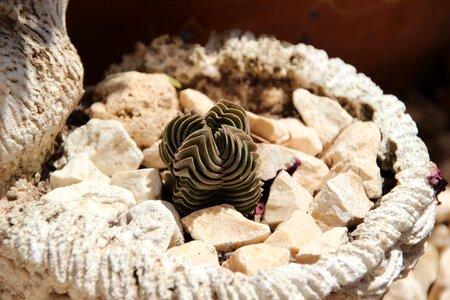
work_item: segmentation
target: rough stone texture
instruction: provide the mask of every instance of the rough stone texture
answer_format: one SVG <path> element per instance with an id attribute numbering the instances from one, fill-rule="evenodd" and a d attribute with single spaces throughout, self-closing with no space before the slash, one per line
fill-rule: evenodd
<path id="1" fill-rule="evenodd" d="M 251 112 L 247 112 L 247 117 L 249 122 L 250 128 L 251 133 L 256 135 L 271 143 L 277 144 L 281 144 L 289 140 L 290 135 L 286 127 L 281 124 L 277 120 L 267 117 L 260 116 Z"/>
<path id="2" fill-rule="evenodd" d="M 301 248 L 310 242 L 320 237 L 322 233 L 322 231 L 311 216 L 301 211 L 297 210 L 293 212 L 290 218 L 279 225 L 276 229 L 267 239 L 264 243 L 270 245 L 288 249 L 291 253 L 291 255 L 295 257 Z"/>
<path id="3" fill-rule="evenodd" d="M 65 147 L 69 161 L 80 154 L 86 154 L 89 158 L 97 167 L 100 171 L 109 176 L 121 171 L 136 170 L 143 160 L 143 155 L 140 149 L 136 145 L 120 122 L 113 120 L 107 120 L 91 119 L 87 124 L 80 127 L 75 130 L 68 135 L 65 141 Z"/>
<path id="4" fill-rule="evenodd" d="M 61 170 L 57 170 L 50 175 L 50 185 L 52 189 L 78 183 L 85 180 L 96 182 L 100 184 L 110 184 L 110 178 L 101 172 L 87 156 L 83 154 L 80 154 L 66 164 Z"/>
<path id="5" fill-rule="evenodd" d="M 219 266 L 218 255 L 216 250 L 213 245 L 209 245 L 201 241 L 194 240 L 185 244 L 175 247 L 168 249 L 166 252 L 168 255 L 179 256 L 184 258 L 194 264 L 203 264 L 215 266 Z"/>
<path id="6" fill-rule="evenodd" d="M 219 251 L 229 252 L 242 246 L 252 244 L 263 242 L 270 234 L 270 229 L 268 225 L 262 224 L 248 220 L 231 205 L 224 204 L 196 211 L 183 218 L 182 223 L 186 231 L 196 240 L 200 240 L 212 245 Z"/>
<path id="7" fill-rule="evenodd" d="M 267 222 L 271 228 L 275 228 L 279 224 L 289 218 L 296 209 L 306 213 L 308 212 L 310 204 L 314 198 L 285 171 L 281 171 L 277 176 L 271 186 L 268 198 L 263 215 L 263 220 Z"/>
<path id="8" fill-rule="evenodd" d="M 276 247 L 265 244 L 255 244 L 242 247 L 235 251 L 228 260 L 223 263 L 222 266 L 236 272 L 240 272 L 249 275 L 255 275 L 260 270 L 289 264 L 290 251 L 284 248 Z"/>
<path id="9" fill-rule="evenodd" d="M 186 89 L 179 92 L 179 100 L 181 108 L 183 109 L 196 110 L 199 114 L 203 115 L 208 112 L 210 108 L 214 106 L 215 102 L 206 95 L 196 90 L 192 89 Z"/>
<path id="10" fill-rule="evenodd" d="M 299 263 L 310 264 L 314 263 L 324 254 L 336 250 L 340 246 L 348 242 L 348 238 L 347 234 L 348 230 L 346 227 L 335 227 L 325 232 L 316 239 L 301 247 L 296 257 L 296 261 Z"/>
<path id="11" fill-rule="evenodd" d="M 147 200 L 155 200 L 160 199 L 161 196 L 162 184 L 159 172 L 157 169 L 147 168 L 149 169 L 143 169 L 128 171 L 124 171 L 113 174 L 111 178 L 111 184 L 123 187 L 127 189 L 133 193 L 134 197 L 137 202 L 141 202 Z"/>
<path id="12" fill-rule="evenodd" d="M 67 118 L 82 96 L 83 68 L 80 59 L 66 32 L 65 11 L 69 0 L 48 1 L 21 0 L 17 1 L 8 0 L 0 2 L 0 159 L 0 199 L 4 194 L 16 175 L 30 175 L 40 170 L 42 164 L 53 148 L 53 142 L 64 125 Z"/>
<path id="13" fill-rule="evenodd" d="M 109 119 L 114 119 L 120 121 L 140 148 L 145 148 L 149 147 L 160 138 L 166 124 L 175 117 L 179 109 L 179 105 L 176 91 L 166 75 L 162 74 L 150 74 L 135 72 L 126 72 L 111 75 L 98 84 L 94 92 L 94 101 L 100 101 L 91 107 L 90 118 Z"/>
<path id="14" fill-rule="evenodd" d="M 363 181 L 366 192 L 369 198 L 377 198 L 381 196 L 382 188 L 382 181 L 379 168 L 377 164 L 377 154 L 379 150 L 381 137 L 380 132 L 376 125 L 372 122 L 355 122 L 343 131 L 328 150 L 323 156 L 323 160 L 331 167 L 331 173 L 340 173 L 350 169 L 360 176 Z"/>
<path id="15" fill-rule="evenodd" d="M 159 144 L 160 146 L 162 140 L 159 140 L 154 143 L 150 147 L 143 150 L 143 153 L 144 159 L 142 163 L 145 167 L 151 168 L 162 169 L 166 169 L 167 167 L 165 163 L 163 162 L 159 152 Z"/>
<path id="16" fill-rule="evenodd" d="M 277 121 L 282 124 L 288 131 L 290 136 L 288 141 L 282 144 L 289 148 L 303 152 L 310 155 L 315 156 L 320 153 L 323 149 L 322 144 L 317 133 L 313 128 L 305 126 L 301 121 L 295 118 L 284 118 Z"/>
<path id="17" fill-rule="evenodd" d="M 321 97 L 313 94 L 305 89 L 296 89 L 293 94 L 293 103 L 295 107 L 308 127 L 312 127 L 317 133 L 322 143 L 325 148 L 332 143 L 335 138 L 341 131 L 352 123 L 353 119 L 339 104 L 338 102 L 327 97 Z"/>
<path id="18" fill-rule="evenodd" d="M 310 207 L 310 213 L 322 229 L 328 230 L 333 227 L 344 226 L 350 226 L 358 224 L 365 216 L 369 210 L 373 207 L 373 203 L 367 198 L 361 179 L 352 170 L 339 175 L 328 181 L 324 189 L 319 192 L 314 198 Z"/>

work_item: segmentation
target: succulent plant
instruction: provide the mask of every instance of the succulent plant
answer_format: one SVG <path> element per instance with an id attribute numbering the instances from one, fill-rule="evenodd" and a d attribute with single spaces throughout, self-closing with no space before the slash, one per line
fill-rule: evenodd
<path id="1" fill-rule="evenodd" d="M 187 110 L 168 123 L 164 131 L 162 141 L 159 149 L 162 159 L 167 165 L 175 180 L 173 191 L 173 201 L 178 210 L 185 214 L 202 208 L 225 203 L 233 205 L 237 210 L 245 214 L 251 212 L 256 206 L 261 195 L 262 183 L 255 170 L 259 162 L 259 157 L 256 151 L 256 146 L 250 137 L 248 121 L 244 109 L 240 106 L 225 100 L 218 103 L 213 107 L 202 117 L 194 111 Z"/>

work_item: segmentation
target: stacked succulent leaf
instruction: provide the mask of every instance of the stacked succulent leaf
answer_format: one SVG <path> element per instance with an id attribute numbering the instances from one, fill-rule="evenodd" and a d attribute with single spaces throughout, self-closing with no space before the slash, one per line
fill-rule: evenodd
<path id="1" fill-rule="evenodd" d="M 258 155 L 256 151 L 256 147 L 249 134 L 249 126 L 244 109 L 240 106 L 227 101 L 220 101 L 203 117 L 194 112 L 186 111 L 175 118 L 166 126 L 160 148 L 161 157 L 168 167 L 175 180 L 173 191 L 173 201 L 178 210 L 186 214 L 202 208 L 225 203 L 233 205 L 236 209 L 245 214 L 250 212 L 256 207 L 261 195 L 261 182 L 255 169 L 258 163 Z"/>

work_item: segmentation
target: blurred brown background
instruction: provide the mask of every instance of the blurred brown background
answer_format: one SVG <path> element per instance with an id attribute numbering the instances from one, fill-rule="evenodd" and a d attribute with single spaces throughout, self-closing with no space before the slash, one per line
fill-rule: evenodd
<path id="1" fill-rule="evenodd" d="M 369 76 L 387 92 L 395 94 L 407 103 L 408 110 L 418 123 L 421 136 L 425 139 L 433 158 L 450 178 L 450 0 L 318 0 L 312 1 L 278 0 L 167 0 L 163 1 L 141 0 L 71 0 L 68 9 L 67 24 L 70 37 L 77 48 L 84 63 L 86 72 L 85 84 L 94 84 L 102 79 L 104 72 L 112 62 L 120 62 L 122 54 L 131 52 L 136 41 L 150 42 L 152 38 L 166 33 L 180 36 L 188 42 L 204 42 L 211 30 L 222 31 L 237 28 L 251 31 L 257 34 L 270 34 L 293 43 L 303 42 L 325 50 L 333 57 L 339 57 Z"/>

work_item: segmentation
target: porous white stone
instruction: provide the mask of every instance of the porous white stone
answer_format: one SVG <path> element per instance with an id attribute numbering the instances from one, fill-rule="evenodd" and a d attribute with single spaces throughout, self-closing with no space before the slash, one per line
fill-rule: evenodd
<path id="1" fill-rule="evenodd" d="M 143 160 L 143 155 L 141 150 L 137 147 L 136 143 L 132 140 L 123 126 L 119 121 L 111 120 L 106 120 L 92 119 L 86 124 L 76 129 L 68 135 L 65 141 L 65 149 L 70 160 L 81 154 L 85 154 L 96 166 L 101 172 L 109 176 L 121 171 L 136 170 Z"/>
<path id="2" fill-rule="evenodd" d="M 293 211 L 298 210 L 307 213 L 311 202 L 313 198 L 306 189 L 305 189 L 297 182 L 284 170 L 278 174 L 270 188 L 268 199 L 264 211 L 263 220 L 267 222 L 272 229 L 280 223 L 288 219 L 292 215 Z"/>
<path id="3" fill-rule="evenodd" d="M 267 117 L 260 116 L 248 111 L 246 112 L 250 127 L 251 133 L 263 138 L 263 139 L 275 144 L 280 144 L 285 142 L 289 140 L 289 133 L 286 127 L 284 126 L 275 119 Z"/>
<path id="4" fill-rule="evenodd" d="M 213 107 L 215 103 L 206 95 L 197 90 L 191 89 L 185 89 L 179 92 L 179 100 L 181 108 L 183 109 L 196 110 L 199 114 L 203 115 L 209 111 L 209 109 Z"/>
<path id="5" fill-rule="evenodd" d="M 358 224 L 365 216 L 369 210 L 373 207 L 373 203 L 367 198 L 361 179 L 352 171 L 340 174 L 327 182 L 324 189 L 319 192 L 314 198 L 310 207 L 310 213 L 320 225 L 322 229 L 329 229 L 333 227 L 348 226 Z"/>
<path id="6" fill-rule="evenodd" d="M 166 169 L 167 167 L 165 163 L 163 162 L 159 152 L 159 146 L 163 140 L 159 139 L 148 148 L 144 149 L 143 152 L 144 159 L 142 163 L 145 167 L 151 168 L 162 169 Z"/>
<path id="7" fill-rule="evenodd" d="M 134 196 L 136 201 L 139 202 L 147 200 L 156 200 L 161 198 L 162 183 L 158 169 L 148 168 L 147 169 L 143 169 L 128 171 L 124 171 L 113 174 L 111 178 L 111 184 L 123 187 L 131 191 Z"/>
<path id="8" fill-rule="evenodd" d="M 294 150 L 298 150 L 310 155 L 315 156 L 320 153 L 323 149 L 322 144 L 319 137 L 317 133 L 313 128 L 305 126 L 301 121 L 295 118 L 284 118 L 278 120 L 287 130 L 289 133 L 289 140 L 283 143 L 283 145 Z"/>
<path id="9" fill-rule="evenodd" d="M 211 245 L 209 245 L 201 241 L 194 240 L 184 244 L 169 249 L 165 252 L 169 255 L 178 256 L 182 257 L 187 260 L 194 264 L 203 264 L 215 266 L 219 266 L 218 255 L 216 249 Z"/>
<path id="10" fill-rule="evenodd" d="M 287 249 L 268 245 L 269 244 L 255 244 L 242 247 L 235 251 L 228 260 L 223 263 L 222 266 L 236 272 L 240 272 L 248 275 L 252 275 L 256 274 L 260 270 L 285 265 L 289 263 L 290 252 Z"/>
<path id="11" fill-rule="evenodd" d="M 96 182 L 100 184 L 109 184 L 110 178 L 101 172 L 88 157 L 84 154 L 80 154 L 66 164 L 61 170 L 57 170 L 50 174 L 50 185 L 52 189 L 78 183 L 85 180 Z"/>
<path id="12" fill-rule="evenodd" d="M 231 251 L 245 245 L 253 244 L 262 242 L 270 235 L 270 229 L 268 225 L 253 222 L 246 218 L 231 205 L 224 204 L 199 210 L 192 213 L 182 219 L 183 228 L 191 235 L 193 239 L 203 241 L 214 246 L 217 251 Z"/>
<path id="13" fill-rule="evenodd" d="M 299 113 L 306 125 L 315 129 L 324 147 L 327 148 L 341 131 L 352 123 L 353 119 L 339 104 L 338 102 L 327 97 L 323 97 L 312 94 L 308 90 L 300 88 L 295 90 L 293 94 L 293 102 L 294 106 Z"/>

